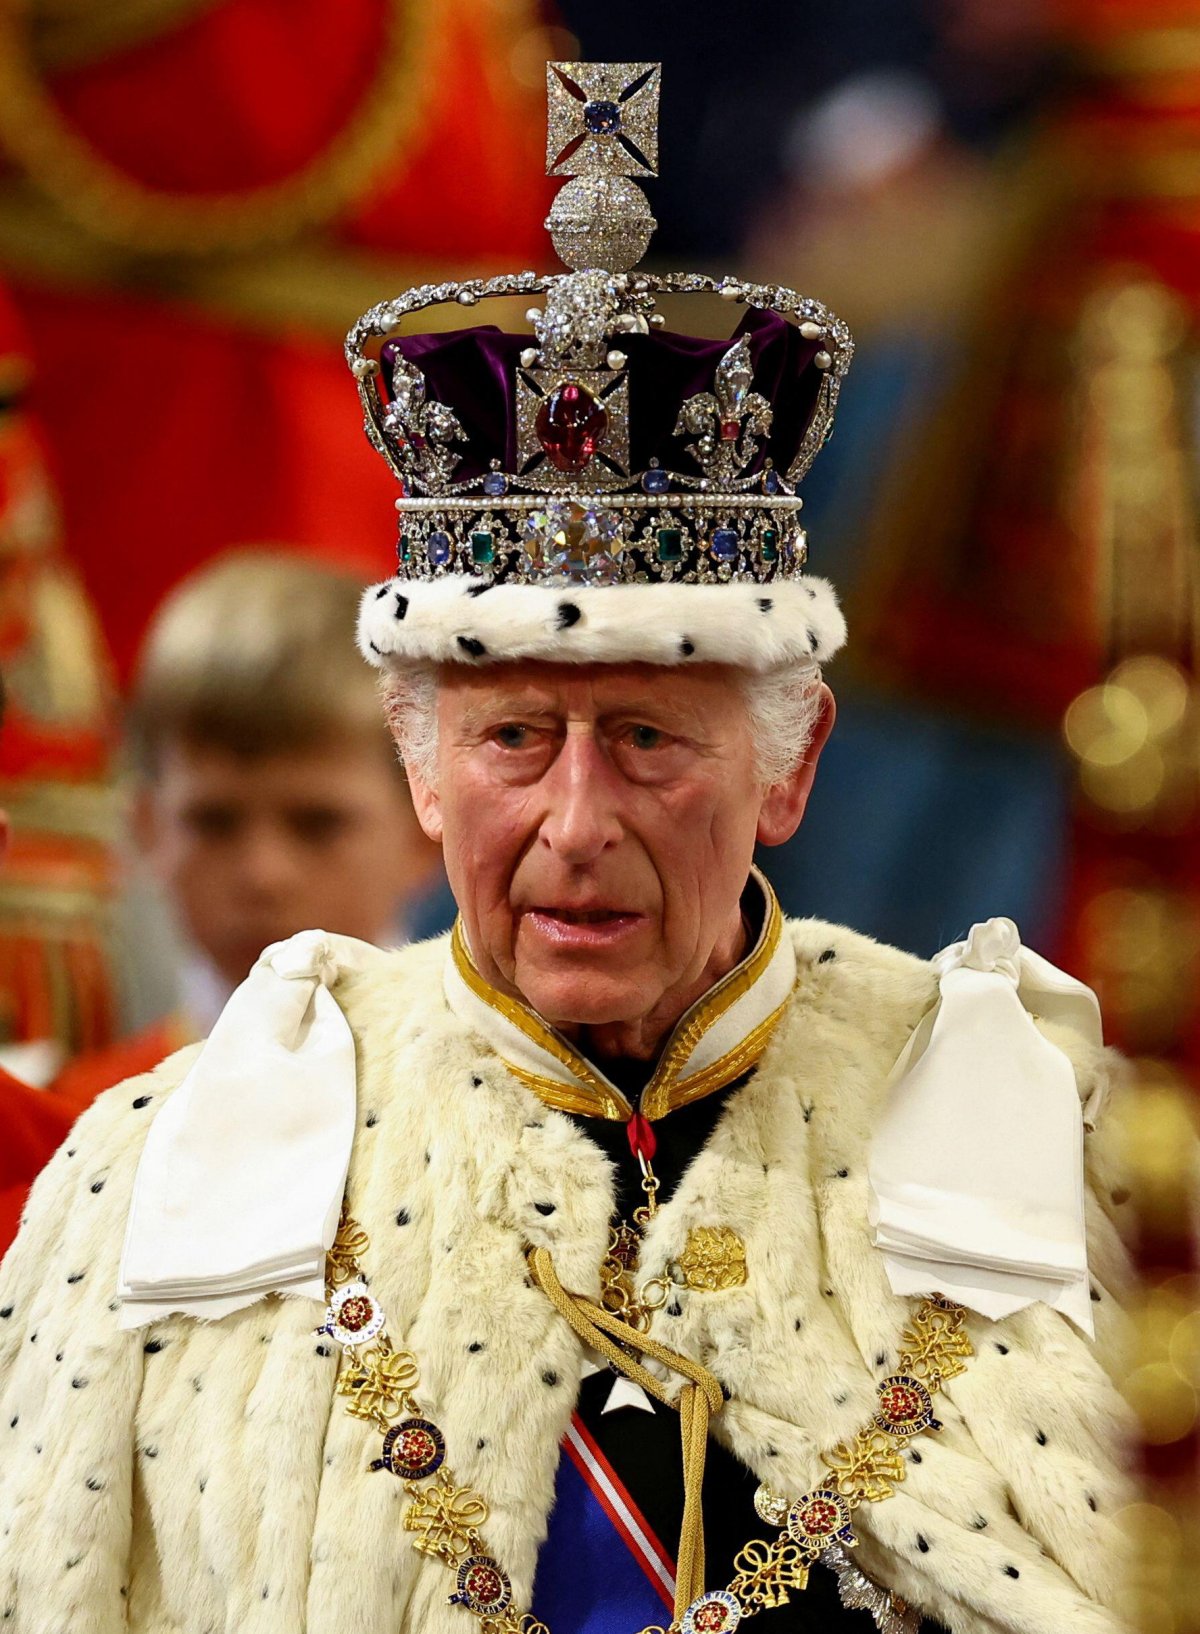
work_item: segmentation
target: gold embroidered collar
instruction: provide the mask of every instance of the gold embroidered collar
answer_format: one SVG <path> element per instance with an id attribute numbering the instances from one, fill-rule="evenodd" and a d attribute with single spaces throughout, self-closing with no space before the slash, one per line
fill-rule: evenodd
<path id="1" fill-rule="evenodd" d="M 726 1086 L 759 1061 L 790 996 L 797 974 L 791 938 L 784 935 L 781 910 L 771 886 L 756 868 L 750 877 L 764 897 L 761 933 L 749 954 L 686 1012 L 671 1034 L 637 1108 L 603 1073 L 529 1006 L 496 990 L 476 969 L 460 919 L 455 924 L 444 975 L 446 997 L 455 1015 L 488 1039 L 511 1072 L 550 1108 L 626 1122 L 636 1110 L 651 1121 Z"/>

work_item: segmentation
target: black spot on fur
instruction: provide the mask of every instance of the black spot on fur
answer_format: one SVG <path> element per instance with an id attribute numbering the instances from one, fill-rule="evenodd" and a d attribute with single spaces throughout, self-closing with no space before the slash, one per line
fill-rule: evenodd
<path id="1" fill-rule="evenodd" d="M 368 644 L 372 652 L 378 656 L 382 656 L 382 650 L 372 639 Z"/>
<path id="2" fill-rule="evenodd" d="M 996 1342 L 995 1347 L 1000 1354 L 1005 1355 L 1009 1353 L 1009 1347 L 1000 1342 Z"/>
<path id="3" fill-rule="evenodd" d="M 476 1442 L 477 1450 L 483 1450 L 487 1444 L 486 1438 L 481 1437 Z"/>
<path id="4" fill-rule="evenodd" d="M 458 647 L 471 658 L 476 659 L 486 656 L 487 649 L 483 643 L 476 638 L 465 636 L 458 636 L 457 641 Z"/>
<path id="5" fill-rule="evenodd" d="M 1090 1297 L 1092 1302 L 1100 1303 L 1101 1299 L 1101 1295 L 1097 1288 L 1093 1285 L 1090 1289 Z"/>
<path id="6" fill-rule="evenodd" d="M 201 1393 L 203 1389 L 203 1385 L 202 1376 L 194 1376 L 191 1381 L 192 1386 L 195 1393 Z"/>
<path id="7" fill-rule="evenodd" d="M 365 1120 L 365 1127 L 372 1128 L 376 1126 L 378 1122 L 378 1116 L 372 1111 Z"/>
<path id="8" fill-rule="evenodd" d="M 30 1335 L 29 1343 L 36 1343 L 38 1336 L 36 1331 Z"/>
<path id="9" fill-rule="evenodd" d="M 977 1514 L 971 1523 L 974 1530 L 982 1530 L 986 1528 L 988 1524 L 987 1518 Z"/>
<path id="10" fill-rule="evenodd" d="M 482 1352 L 485 1348 L 485 1344 L 481 1341 L 475 1340 L 470 1343 L 467 1348 L 470 1353 L 477 1353 Z"/>
<path id="11" fill-rule="evenodd" d="M 490 580 L 489 582 L 476 583 L 469 586 L 466 591 L 467 596 L 478 597 L 493 588 L 493 584 Z"/>
<path id="12" fill-rule="evenodd" d="M 534 1206 L 538 1213 L 548 1217 L 556 1211 L 556 1205 L 550 1202 L 535 1202 Z"/>
<path id="13" fill-rule="evenodd" d="M 1014 1579 L 1019 1578 L 1020 1574 L 1019 1570 L 1015 1567 L 1011 1565 L 1006 1565 L 1003 1569 L 1006 1575 Z"/>
<path id="14" fill-rule="evenodd" d="M 798 1317 L 794 1320 L 794 1332 L 800 1332 L 803 1325 L 803 1319 Z"/>
<path id="15" fill-rule="evenodd" d="M 722 1383 L 720 1387 L 723 1400 L 727 1402 L 732 1399 L 732 1392 L 728 1386 Z M 774 1449 L 768 1449 L 767 1456 L 778 1456 Z"/>
<path id="16" fill-rule="evenodd" d="M 146 1343 L 143 1347 L 144 1353 L 150 1355 L 160 1353 L 164 1348 L 164 1341 L 157 1338 Z"/>
<path id="17" fill-rule="evenodd" d="M 10 1421 L 10 1429 L 15 1429 L 19 1422 L 19 1415 L 15 1415 Z"/>
<path id="18" fill-rule="evenodd" d="M 910 1456 L 911 1461 L 913 1464 L 920 1465 L 923 1461 L 922 1455 L 917 1449 L 912 1449 Z"/>
<path id="19" fill-rule="evenodd" d="M 409 604 L 409 599 L 403 594 L 397 593 L 395 600 L 394 616 L 398 621 L 403 620 L 406 615 Z"/>
<path id="20" fill-rule="evenodd" d="M 99 1180 L 92 1183 L 90 1189 L 93 1194 L 97 1194 L 103 1190 L 105 1184 L 105 1180 Z"/>
<path id="21" fill-rule="evenodd" d="M 758 605 L 762 613 L 767 614 L 773 609 L 773 599 L 766 597 L 758 599 Z"/>
<path id="22" fill-rule="evenodd" d="M 836 959 L 836 950 L 833 948 L 826 948 L 819 956 L 818 963 L 827 963 Z"/>
<path id="23" fill-rule="evenodd" d="M 833 1399 L 836 1405 L 844 1405 L 848 1399 L 847 1393 L 839 1392 L 834 1395 Z"/>
<path id="24" fill-rule="evenodd" d="M 88 1478 L 85 1484 L 88 1490 L 93 1492 L 97 1492 L 103 1489 L 103 1482 L 93 1476 Z"/>
<path id="25" fill-rule="evenodd" d="M 60 1362 L 63 1360 L 64 1352 L 60 1351 L 55 1356 L 55 1362 Z"/>
<path id="26" fill-rule="evenodd" d="M 558 605 L 557 611 L 558 627 L 563 630 L 571 628 L 581 619 L 582 615 L 580 608 L 576 604 L 569 602 L 563 602 Z"/>
<path id="27" fill-rule="evenodd" d="M 1039 1446 L 1043 1446 L 1047 1445 L 1047 1438 L 1044 1432 L 1039 1429 L 1036 1433 L 1036 1441 Z"/>
<path id="28" fill-rule="evenodd" d="M 806 633 L 808 642 L 808 649 L 810 654 L 816 651 L 818 644 L 818 639 L 815 631 L 811 627 L 806 629 Z"/>
<path id="29" fill-rule="evenodd" d="M 481 1077 L 477 1075 L 472 1075 L 471 1082 L 473 1087 L 482 1087 L 483 1081 Z"/>
<path id="30" fill-rule="evenodd" d="M 846 1178 L 849 1174 L 848 1168 L 842 1167 L 836 1173 L 836 1177 L 841 1178 Z"/>
<path id="31" fill-rule="evenodd" d="M 811 1102 L 803 1107 L 803 1119 L 806 1124 L 810 1122 L 815 1108 Z"/>
<path id="32" fill-rule="evenodd" d="M 76 1155 L 77 1148 L 68 1149 L 66 1153 L 67 1157 L 72 1157 Z"/>
<path id="33" fill-rule="evenodd" d="M 315 1348 L 315 1352 L 318 1356 L 327 1357 L 331 1354 L 330 1348 L 323 1344 L 318 1344 Z"/>
<path id="34" fill-rule="evenodd" d="M 139 1110 L 142 1109 L 152 1101 L 153 1097 L 150 1095 L 145 1095 L 135 1098 L 131 1104 L 133 1109 Z"/>
<path id="35" fill-rule="evenodd" d="M 918 1550 L 923 1553 L 929 1552 L 930 1545 L 924 1535 L 918 1534 L 916 1540 Z"/>
<path id="36" fill-rule="evenodd" d="M 678 1317 L 682 1315 L 682 1308 L 677 1301 L 673 1301 L 667 1308 L 667 1315 L 674 1317 Z"/>
<path id="37" fill-rule="evenodd" d="M 66 1561 L 66 1569 L 72 1569 L 81 1562 L 84 1555 L 80 1554 L 72 1557 Z"/>
<path id="38" fill-rule="evenodd" d="M 826 1287 L 822 1290 L 823 1296 L 828 1298 L 832 1298 L 834 1293 L 834 1289 Z"/>
<path id="39" fill-rule="evenodd" d="M 82 1281 L 86 1273 L 82 1272 L 77 1272 L 69 1275 L 66 1280 L 69 1285 L 74 1285 Z"/>
<path id="40" fill-rule="evenodd" d="M 542 1382 L 548 1386 L 553 1387 L 557 1385 L 559 1381 L 559 1375 L 554 1370 L 547 1370 L 542 1373 Z"/>
<path id="41" fill-rule="evenodd" d="M 401 1208 L 397 1213 L 395 1217 L 395 1223 L 400 1227 L 406 1226 L 410 1223 L 411 1217 L 407 1209 Z"/>
<path id="42" fill-rule="evenodd" d="M 689 639 L 685 637 L 680 640 L 679 649 L 681 656 L 685 657 L 689 657 L 693 655 L 695 651 L 694 643 Z"/>
<path id="43" fill-rule="evenodd" d="M 376 590 L 374 598 L 377 601 L 381 599 L 388 593 L 389 585 L 385 583 Z"/>
<path id="44" fill-rule="evenodd" d="M 88 1383 L 88 1379 L 81 1377 L 74 1377 L 71 1382 L 73 1389 L 81 1389 L 86 1387 Z"/>
<path id="45" fill-rule="evenodd" d="M 1093 1495 L 1087 1494 L 1085 1499 L 1090 1510 L 1094 1513 L 1097 1511 L 1097 1505 L 1096 1500 Z"/>
<path id="46" fill-rule="evenodd" d="M 207 1477 L 202 1477 L 198 1479 L 198 1489 L 201 1494 L 203 1494 L 207 1485 Z"/>
<path id="47" fill-rule="evenodd" d="M 544 1128 L 543 1122 L 534 1120 L 526 1122 L 525 1127 L 530 1129 L 539 1130 Z"/>
<path id="48" fill-rule="evenodd" d="M 885 1367 L 887 1360 L 886 1352 L 881 1351 L 875 1355 L 874 1365 L 878 1368 Z"/>
<path id="49" fill-rule="evenodd" d="M 0 1309 L 0 1318 L 7 1319 L 11 1317 L 14 1308 L 11 1304 Z"/>

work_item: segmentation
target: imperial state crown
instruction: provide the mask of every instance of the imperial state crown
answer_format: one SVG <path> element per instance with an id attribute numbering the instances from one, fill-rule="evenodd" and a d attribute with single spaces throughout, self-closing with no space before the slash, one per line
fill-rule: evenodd
<path id="1" fill-rule="evenodd" d="M 345 350 L 361 396 L 366 434 L 399 482 L 397 576 L 367 591 L 360 623 L 361 649 L 375 664 L 537 658 L 575 661 L 726 662 L 759 671 L 801 659 L 820 664 L 844 644 L 845 624 L 828 582 L 809 576 L 798 486 L 830 434 L 837 397 L 854 348 L 848 329 L 820 303 L 783 287 L 688 272 L 653 273 L 638 267 L 656 223 L 636 178 L 656 174 L 659 64 L 549 63 L 547 171 L 568 178 L 545 223 L 568 270 L 423 285 L 372 308 L 350 329 Z M 403 332 L 412 315 L 449 302 L 468 308 L 495 298 L 542 299 L 524 314 L 532 332 L 510 333 L 489 324 L 421 335 Z M 722 342 L 669 331 L 658 305 L 661 297 L 711 295 L 745 309 L 731 338 Z"/>

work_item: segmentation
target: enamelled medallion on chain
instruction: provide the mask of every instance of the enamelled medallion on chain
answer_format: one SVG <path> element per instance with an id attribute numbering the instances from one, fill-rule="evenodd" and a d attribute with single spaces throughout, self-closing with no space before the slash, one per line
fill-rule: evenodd
<path id="1" fill-rule="evenodd" d="M 442 1429 L 417 1405 L 421 1379 L 415 1356 L 391 1343 L 383 1310 L 371 1293 L 359 1259 L 370 1249 L 367 1234 L 344 1208 L 336 1239 L 327 1259 L 327 1319 L 317 1331 L 334 1338 L 346 1354 L 336 1387 L 352 1416 L 374 1426 L 384 1437 L 380 1455 L 369 1467 L 401 1478 L 409 1499 L 402 1522 L 417 1550 L 437 1559 L 454 1574 L 455 1586 L 448 1599 L 475 1615 L 482 1634 L 551 1634 L 545 1624 L 514 1606 L 511 1580 L 501 1563 L 489 1552 L 484 1535 L 490 1509 L 483 1495 L 455 1482 Z M 773 1541 L 752 1539 L 735 1558 L 735 1575 L 727 1587 L 702 1592 L 670 1626 L 653 1625 L 639 1634 L 728 1634 L 745 1618 L 788 1602 L 792 1593 L 805 1589 L 812 1564 L 855 1544 L 852 1516 L 861 1503 L 886 1500 L 905 1474 L 900 1451 L 914 1434 L 940 1429 L 932 1404 L 943 1384 L 963 1372 L 972 1351 L 961 1308 L 936 1296 L 919 1302 L 902 1337 L 898 1371 L 879 1383 L 874 1417 L 853 1439 L 838 1444 L 827 1455 L 820 1485 L 793 1500 L 760 1485 L 754 1503 L 760 1518 L 778 1531 Z"/>

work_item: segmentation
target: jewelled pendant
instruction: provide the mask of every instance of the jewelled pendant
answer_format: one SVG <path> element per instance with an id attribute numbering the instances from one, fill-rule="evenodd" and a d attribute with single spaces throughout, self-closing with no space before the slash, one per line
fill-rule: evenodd
<path id="1" fill-rule="evenodd" d="M 938 1430 L 943 1426 L 934 1416 L 931 1394 L 924 1384 L 909 1375 L 897 1374 L 884 1379 L 878 1387 L 878 1404 L 874 1417 L 879 1427 L 894 1435 L 908 1437 L 925 1430 Z"/>
<path id="2" fill-rule="evenodd" d="M 742 1620 L 743 1610 L 735 1596 L 727 1590 L 713 1590 L 699 1597 L 689 1605 L 680 1622 L 681 1634 L 729 1634 Z"/>
<path id="3" fill-rule="evenodd" d="M 457 1592 L 449 1598 L 449 1604 L 461 1604 L 479 1617 L 498 1615 L 507 1609 L 512 1597 L 511 1582 L 506 1572 L 494 1558 L 484 1555 L 474 1555 L 463 1561 L 458 1569 Z"/>
<path id="4" fill-rule="evenodd" d="M 410 1480 L 423 1479 L 435 1473 L 441 1467 L 446 1455 L 445 1440 L 439 1427 L 431 1421 L 418 1418 L 409 1418 L 391 1427 L 384 1438 L 382 1466 L 398 1477 Z"/>
<path id="5" fill-rule="evenodd" d="M 346 1348 L 367 1344 L 382 1331 L 386 1320 L 384 1312 L 362 1281 L 354 1281 L 334 1293 L 328 1304 L 325 1323 L 315 1331 L 333 1337 L 337 1343 Z"/>
<path id="6" fill-rule="evenodd" d="M 845 1498 L 832 1488 L 820 1488 L 805 1494 L 792 1507 L 787 1516 L 787 1530 L 791 1539 L 813 1559 L 832 1542 L 839 1542 L 851 1548 L 857 1541 L 852 1531 L 850 1510 Z"/>

